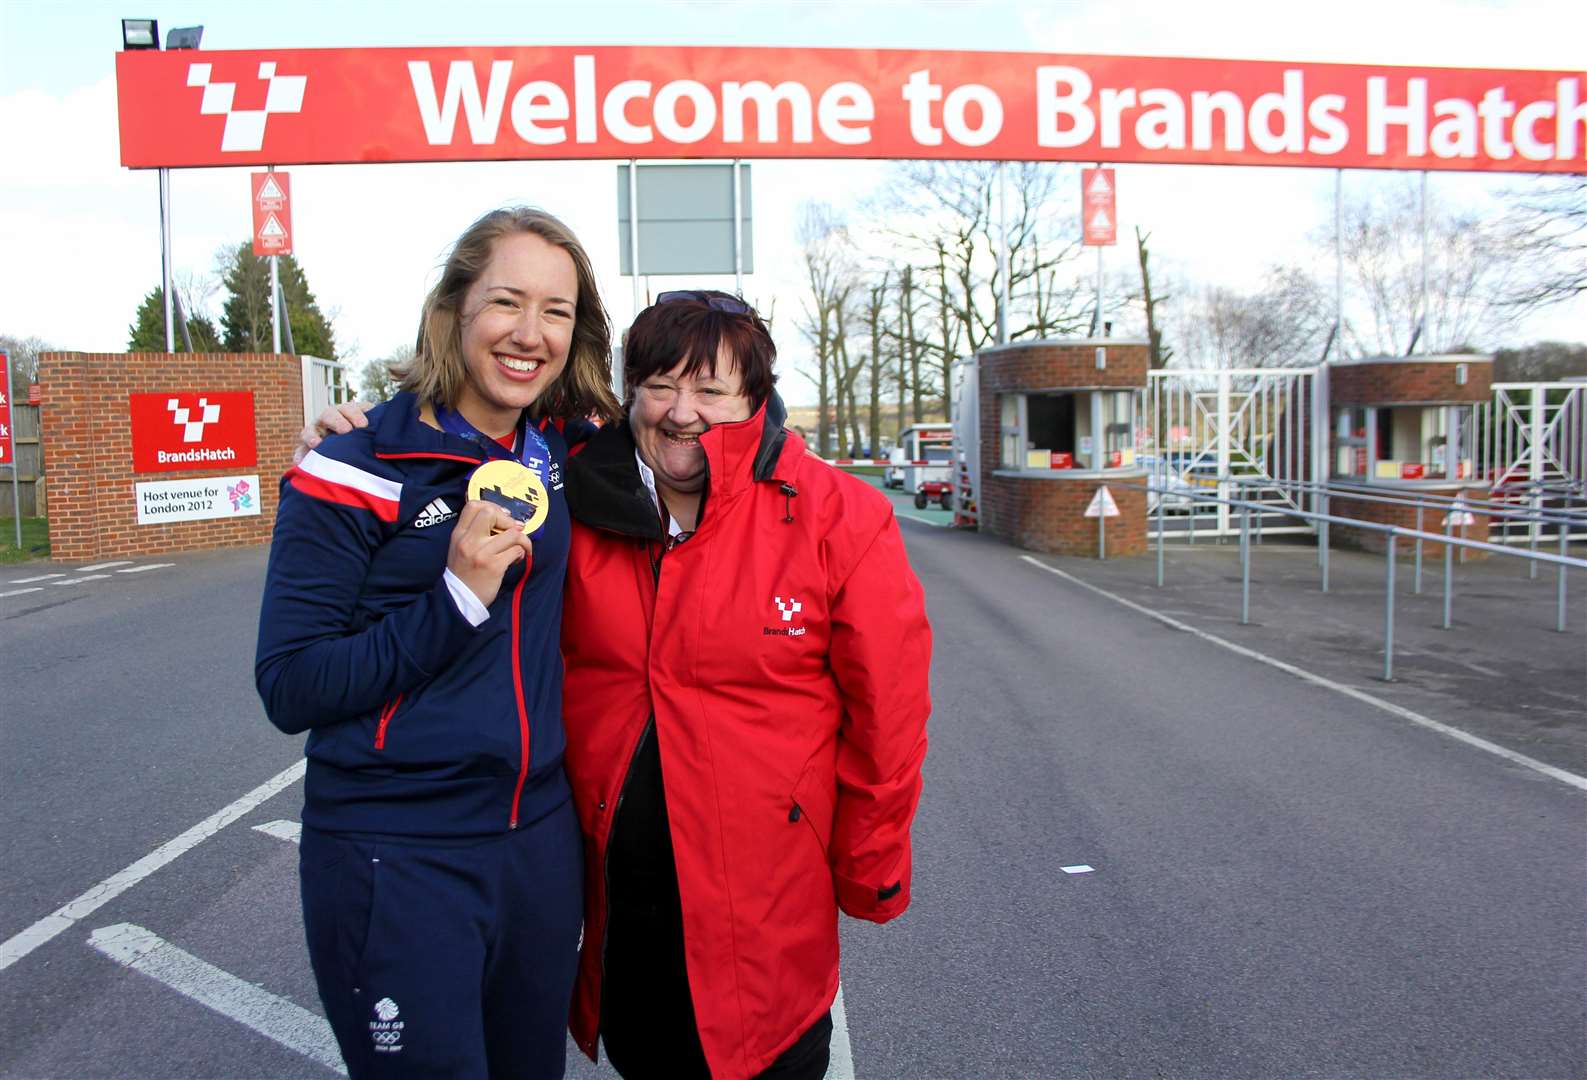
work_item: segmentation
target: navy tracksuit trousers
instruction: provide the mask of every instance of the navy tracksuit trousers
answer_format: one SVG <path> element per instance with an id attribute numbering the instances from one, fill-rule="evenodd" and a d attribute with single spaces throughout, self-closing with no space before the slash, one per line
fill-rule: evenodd
<path id="1" fill-rule="evenodd" d="M 456 839 L 328 833 L 304 827 L 301 839 L 300 869 L 303 910 L 310 958 L 322 1002 L 352 1078 L 562 1078 L 569 1003 L 576 971 L 582 916 L 582 843 L 571 802 L 534 822 L 495 837 Z"/>

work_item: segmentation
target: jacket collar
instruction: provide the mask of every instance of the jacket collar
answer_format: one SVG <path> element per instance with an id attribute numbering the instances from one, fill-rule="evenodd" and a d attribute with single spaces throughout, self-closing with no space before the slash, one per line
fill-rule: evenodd
<path id="1" fill-rule="evenodd" d="M 665 536 L 657 508 L 639 473 L 634 440 L 626 419 L 603 428 L 568 463 L 569 481 L 566 490 L 570 514 L 583 524 L 641 538 L 660 541 Z M 704 515 L 708 520 L 714 503 L 746 489 L 752 482 L 783 481 L 792 466 L 782 464 L 788 433 L 783 426 L 787 410 L 774 390 L 759 410 L 746 421 L 716 425 L 700 436 L 708 464 L 707 502 Z"/>
<path id="2" fill-rule="evenodd" d="M 378 458 L 432 458 L 477 463 L 483 462 L 488 456 L 486 450 L 476 443 L 429 426 L 419 418 L 419 404 L 417 396 L 410 392 L 401 392 L 371 411 L 369 418 L 373 427 L 374 450 Z"/>

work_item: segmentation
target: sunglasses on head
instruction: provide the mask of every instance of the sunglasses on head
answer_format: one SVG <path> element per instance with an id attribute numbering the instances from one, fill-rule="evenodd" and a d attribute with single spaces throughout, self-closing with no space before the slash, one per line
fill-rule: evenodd
<path id="1" fill-rule="evenodd" d="M 752 309 L 745 301 L 729 295 L 699 290 L 673 290 L 659 293 L 654 302 L 658 305 L 684 301 L 691 301 L 705 304 L 708 308 L 725 313 L 743 315 L 752 313 Z"/>

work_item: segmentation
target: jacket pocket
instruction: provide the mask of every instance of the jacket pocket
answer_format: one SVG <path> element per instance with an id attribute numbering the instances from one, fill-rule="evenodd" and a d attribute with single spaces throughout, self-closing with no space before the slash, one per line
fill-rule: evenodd
<path id="1" fill-rule="evenodd" d="M 829 753 L 824 751 L 816 754 L 807 764 L 793 790 L 789 819 L 791 823 L 803 822 L 811 829 L 818 842 L 823 858 L 827 860 L 834 822 L 836 795 L 836 780 L 834 764 Z"/>

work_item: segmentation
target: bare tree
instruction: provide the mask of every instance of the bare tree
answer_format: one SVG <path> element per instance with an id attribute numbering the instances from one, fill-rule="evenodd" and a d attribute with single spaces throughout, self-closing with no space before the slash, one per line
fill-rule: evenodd
<path id="1" fill-rule="evenodd" d="M 1471 212 L 1449 210 L 1430 199 L 1427 211 L 1428 257 L 1423 267 L 1419 200 L 1410 181 L 1383 186 L 1346 203 L 1343 236 L 1344 259 L 1367 311 L 1364 321 L 1346 321 L 1347 342 L 1360 354 L 1397 355 L 1409 352 L 1415 343 L 1431 353 L 1491 343 L 1517 323 L 1524 309 L 1501 299 L 1515 294 L 1525 275 L 1526 251 L 1503 228 Z M 1422 297 L 1423 273 L 1427 282 L 1425 312 Z"/>
<path id="2" fill-rule="evenodd" d="M 814 377 L 805 372 L 816 384 L 818 392 L 818 416 L 816 453 L 826 455 L 831 445 L 832 423 L 831 414 L 834 386 L 831 377 L 841 335 L 841 310 L 847 303 L 852 274 L 847 253 L 849 245 L 846 227 L 830 204 L 806 203 L 802 207 L 798 234 L 805 264 L 807 293 L 803 300 L 798 329 L 814 348 L 816 371 Z"/>
<path id="3" fill-rule="evenodd" d="M 1163 346 L 1163 330 L 1157 319 L 1158 305 L 1166 302 L 1168 296 L 1154 296 L 1149 265 L 1149 252 L 1147 246 L 1148 234 L 1143 234 L 1138 226 L 1135 231 L 1141 283 L 1141 295 L 1144 311 L 1149 349 L 1149 366 L 1153 371 L 1166 367 L 1173 354 L 1173 349 Z"/>
<path id="4" fill-rule="evenodd" d="M 1517 245 L 1528 254 L 1526 275 L 1504 302 L 1523 309 L 1570 300 L 1587 291 L 1587 174 L 1574 176 L 1539 178 L 1532 188 L 1512 194 L 1513 210 L 1500 226 L 1515 237 Z"/>
<path id="5" fill-rule="evenodd" d="M 1190 300 L 1180 319 L 1185 329 L 1178 341 L 1178 350 L 1192 367 L 1213 368 L 1281 367 L 1314 364 L 1332 322 L 1331 300 L 1319 284 L 1298 267 L 1272 267 L 1262 288 L 1248 295 L 1221 286 L 1209 286 Z"/>

